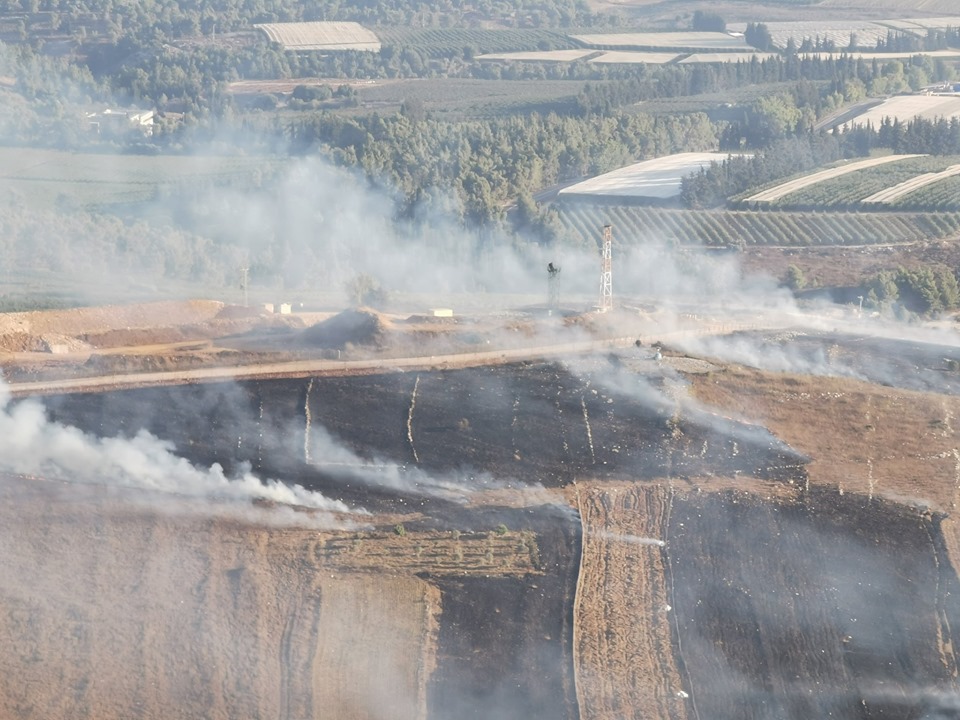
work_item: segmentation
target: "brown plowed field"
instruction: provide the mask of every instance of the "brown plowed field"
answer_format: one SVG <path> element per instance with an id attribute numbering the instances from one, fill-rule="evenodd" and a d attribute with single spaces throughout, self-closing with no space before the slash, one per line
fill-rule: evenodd
<path id="1" fill-rule="evenodd" d="M 660 484 L 633 486 L 588 486 L 580 483 L 577 494 L 584 529 L 583 552 L 575 609 L 576 635 L 574 649 L 578 671 L 577 687 L 582 719 L 615 720 L 632 717 L 684 720 L 689 717 L 686 704 L 678 695 L 685 686 L 675 660 L 671 635 L 669 607 L 671 602 L 664 548 L 641 539 L 660 540 L 665 534 L 670 502 L 670 488 Z"/>
<path id="2" fill-rule="evenodd" d="M 0 657 L 0 717 L 9 718 L 285 718 L 332 717 L 349 719 L 425 717 L 427 681 L 434 666 L 441 593 L 429 583 L 411 576 L 342 573 L 323 565 L 323 538 L 315 531 L 278 529 L 147 509 L 142 499 L 135 504 L 97 488 L 6 478 L 0 481 L 0 609 L 0 635 L 5 645 Z"/>

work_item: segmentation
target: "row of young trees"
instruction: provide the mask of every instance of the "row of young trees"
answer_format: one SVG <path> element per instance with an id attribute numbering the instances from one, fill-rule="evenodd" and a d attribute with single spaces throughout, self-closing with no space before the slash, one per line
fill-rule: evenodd
<path id="1" fill-rule="evenodd" d="M 715 163 L 696 174 L 681 180 L 681 202 L 685 207 L 693 209 L 705 209 L 724 205 L 728 198 L 738 195 L 751 188 L 760 186 L 790 175 L 810 170 L 846 156 L 852 152 L 846 137 L 820 134 L 809 134 L 801 136 L 792 136 L 773 143 L 766 148 L 748 155 L 732 155 L 721 163 Z"/>

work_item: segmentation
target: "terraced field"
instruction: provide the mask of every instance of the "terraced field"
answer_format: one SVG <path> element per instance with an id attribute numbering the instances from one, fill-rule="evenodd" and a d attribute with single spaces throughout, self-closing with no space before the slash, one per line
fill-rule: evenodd
<path id="1" fill-rule="evenodd" d="M 894 156 L 887 162 L 855 163 L 802 176 L 760 192 L 750 191 L 731 200 L 732 207 L 759 209 L 767 207 L 783 210 L 807 211 L 814 210 L 945 210 L 960 209 L 960 194 L 952 179 L 960 169 L 960 158 L 953 156 Z"/>
<path id="2" fill-rule="evenodd" d="M 864 169 L 886 164 L 900 162 L 909 158 L 920 157 L 916 155 L 892 155 L 866 159 L 819 171 L 799 177 L 745 197 L 744 201 L 750 203 L 770 203 L 778 201 L 805 188 Z"/>
<path id="3" fill-rule="evenodd" d="M 627 205 L 604 205 L 581 202 L 568 202 L 559 204 L 559 216 L 567 237 L 578 243 L 596 243 L 600 227 L 611 223 L 616 229 L 617 241 L 625 245 L 657 241 L 725 247 L 747 245 L 791 246 L 874 245 L 912 243 L 922 240 L 953 237 L 960 233 L 960 213 L 951 212 L 935 213 L 910 212 L 878 213 L 763 211 L 722 210 L 718 211 L 700 211 Z"/>

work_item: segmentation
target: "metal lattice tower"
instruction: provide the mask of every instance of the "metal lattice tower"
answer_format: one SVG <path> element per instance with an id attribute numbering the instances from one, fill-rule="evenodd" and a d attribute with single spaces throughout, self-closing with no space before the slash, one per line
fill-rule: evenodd
<path id="1" fill-rule="evenodd" d="M 601 282 L 599 304 L 598 308 L 599 312 L 606 312 L 612 309 L 613 305 L 612 286 L 612 225 L 603 225 L 602 247 Z"/>
<path id="2" fill-rule="evenodd" d="M 561 268 L 550 262 L 548 265 L 548 309 L 552 311 L 559 307 L 559 276 Z"/>
<path id="3" fill-rule="evenodd" d="M 248 296 L 249 269 L 246 265 L 240 268 L 241 278 L 240 285 L 243 295 L 243 307 L 249 307 Z"/>

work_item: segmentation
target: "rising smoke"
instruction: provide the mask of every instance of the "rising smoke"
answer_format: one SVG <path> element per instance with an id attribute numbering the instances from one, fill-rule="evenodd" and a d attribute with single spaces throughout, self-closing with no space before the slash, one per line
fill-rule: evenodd
<path id="1" fill-rule="evenodd" d="M 246 468 L 234 477 L 227 477 L 220 465 L 215 464 L 208 468 L 197 467 L 173 452 L 172 445 L 141 429 L 134 437 L 97 438 L 76 428 L 50 420 L 41 404 L 34 400 L 12 403 L 8 387 L 0 380 L 0 469 L 7 472 L 75 482 L 139 489 L 187 497 L 232 500 L 263 500 L 329 512 L 347 513 L 352 511 L 344 503 L 330 499 L 317 492 L 276 480 L 258 478 Z"/>

